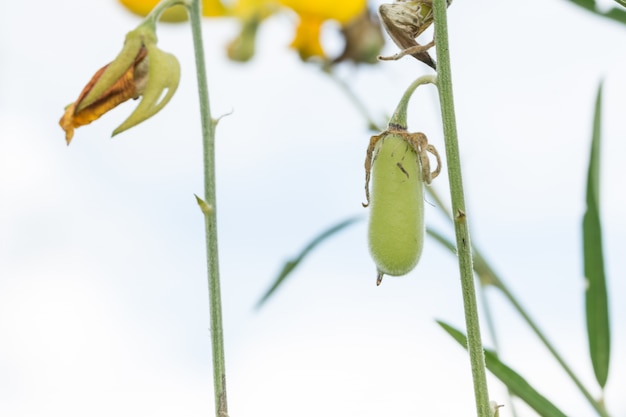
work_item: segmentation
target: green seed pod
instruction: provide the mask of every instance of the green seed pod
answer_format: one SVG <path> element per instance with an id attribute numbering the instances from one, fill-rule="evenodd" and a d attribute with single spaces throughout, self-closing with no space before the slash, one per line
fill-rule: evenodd
<path id="1" fill-rule="evenodd" d="M 421 255 L 424 239 L 424 191 L 423 180 L 418 156 L 402 135 L 391 133 L 386 135 L 376 143 L 373 154 L 371 178 L 369 233 L 369 250 L 379 272 L 377 284 L 380 284 L 383 274 L 398 276 L 406 274 L 415 267 Z"/>

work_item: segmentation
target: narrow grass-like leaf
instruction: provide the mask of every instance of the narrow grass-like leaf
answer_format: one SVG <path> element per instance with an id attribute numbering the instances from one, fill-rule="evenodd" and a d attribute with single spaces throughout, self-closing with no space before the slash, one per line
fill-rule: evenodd
<path id="1" fill-rule="evenodd" d="M 427 234 L 437 241 L 438 242 L 444 247 L 456 255 L 456 245 L 449 239 L 444 236 L 439 232 L 431 228 L 427 227 L 426 230 Z"/>
<path id="2" fill-rule="evenodd" d="M 507 386 L 512 393 L 524 401 L 542 417 L 566 417 L 566 415 L 551 402 L 531 386 L 525 379 L 512 369 L 500 361 L 495 353 L 489 350 L 485 350 L 485 362 L 488 370 Z M 465 348 L 467 347 L 467 338 L 462 332 L 441 321 L 436 322 L 460 344 Z"/>
<path id="3" fill-rule="evenodd" d="M 586 200 L 587 208 L 583 218 L 583 239 L 584 273 L 586 281 L 586 292 L 585 297 L 588 340 L 591 360 L 597 381 L 601 387 L 605 386 L 608 377 L 610 356 L 610 331 L 607 290 L 604 267 L 600 213 L 600 194 L 599 190 L 600 162 L 601 117 L 602 84 L 598 89 L 595 106 L 591 149 L 587 181 Z"/>
<path id="4" fill-rule="evenodd" d="M 626 25 L 626 10 L 616 7 L 605 11 L 598 7 L 595 0 L 569 0 L 569 2 L 577 5 L 595 14 L 615 21 Z M 626 7 L 626 1 L 622 0 L 614 0 L 622 6 Z"/>
<path id="5" fill-rule="evenodd" d="M 586 399 L 597 412 L 599 416 L 608 416 L 601 401 L 597 401 L 576 375 L 550 342 L 500 278 L 483 257 L 477 248 L 473 246 L 474 271 L 478 277 L 483 287 L 490 285 L 499 289 L 546 347 L 579 389 Z M 445 237 L 435 230 L 427 229 L 427 233 L 446 248 L 456 255 L 456 249 L 452 241 Z"/>
<path id="6" fill-rule="evenodd" d="M 482 256 L 476 247 L 473 247 L 473 268 L 482 286 L 492 285 L 501 288 L 502 284 L 496 274 L 491 268 L 487 262 Z M 454 243 L 439 232 L 431 228 L 426 227 L 427 234 L 436 241 L 455 255 L 456 255 L 456 247 Z"/>
<path id="7" fill-rule="evenodd" d="M 347 219 L 337 224 L 326 230 L 316 237 L 294 258 L 286 262 L 274 282 L 257 303 L 256 308 L 260 308 L 273 294 L 284 281 L 293 271 L 315 247 L 330 237 L 361 219 L 361 216 Z"/>

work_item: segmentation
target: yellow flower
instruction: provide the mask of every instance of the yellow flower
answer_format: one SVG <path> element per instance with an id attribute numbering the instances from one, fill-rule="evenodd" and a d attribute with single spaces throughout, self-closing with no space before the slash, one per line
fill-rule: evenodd
<path id="1" fill-rule="evenodd" d="M 334 21 L 341 26 L 343 36 L 346 40 L 346 50 L 331 62 L 335 63 L 347 60 L 359 63 L 364 62 L 373 63 L 384 41 L 377 35 L 379 23 L 368 15 L 367 0 L 233 0 L 224 3 L 220 0 L 202 0 L 203 15 L 212 17 L 223 16 L 236 17 L 240 22 L 240 33 L 227 45 L 227 53 L 230 59 L 241 62 L 249 61 L 254 55 L 258 28 L 265 19 L 280 10 L 290 9 L 298 16 L 298 23 L 290 46 L 297 51 L 303 60 L 315 57 L 328 59 L 320 42 L 321 26 L 328 21 Z M 158 4 L 160 0 L 117 0 L 133 13 L 145 16 Z M 187 20 L 187 14 L 183 6 L 176 6 L 165 11 L 160 20 L 178 22 Z"/>
<path id="2" fill-rule="evenodd" d="M 75 102 L 68 106 L 59 122 L 66 134 L 66 143 L 70 144 L 76 128 L 90 123 L 118 105 L 130 99 L 135 99 L 142 96 L 142 100 L 135 110 L 112 134 L 115 135 L 145 120 L 158 112 L 172 97 L 178 86 L 180 75 L 180 65 L 173 55 L 162 51 L 156 47 L 156 37 L 153 26 L 149 24 L 143 24 L 127 34 L 123 48 L 114 61 L 100 69 L 86 85 Z"/>
<path id="3" fill-rule="evenodd" d="M 324 57 L 326 56 L 320 41 L 321 26 L 324 21 L 325 20 L 315 16 L 302 16 L 300 21 L 296 29 L 296 33 L 294 38 L 290 45 L 293 49 L 297 50 L 302 60 L 306 60 L 312 57 Z"/>
<path id="4" fill-rule="evenodd" d="M 119 0 L 122 5 L 132 12 L 140 16 L 147 16 L 152 9 L 159 3 L 159 0 Z M 220 0 L 202 0 L 202 7 L 203 15 L 207 17 L 212 17 L 223 16 L 225 13 L 225 8 Z M 182 22 L 187 20 L 187 12 L 184 6 L 180 5 L 177 5 L 166 10 L 161 17 L 161 21 L 168 22 Z"/>
<path id="5" fill-rule="evenodd" d="M 315 1 L 307 0 L 279 0 L 281 4 L 291 9 L 298 14 L 300 21 L 296 30 L 296 34 L 291 46 L 298 51 L 303 60 L 313 57 L 326 57 L 319 39 L 322 24 L 328 20 L 333 20 L 343 25 L 348 23 L 363 13 L 367 6 L 367 0 L 347 0 L 343 1 L 329 0 L 319 0 Z"/>
<path id="6" fill-rule="evenodd" d="M 301 16 L 316 16 L 325 20 L 335 20 L 342 24 L 348 22 L 363 12 L 367 5 L 367 0 L 345 0 L 341 1 L 333 0 L 319 0 L 315 1 L 309 0 L 279 0 L 281 4 L 292 9 Z"/>
<path id="7" fill-rule="evenodd" d="M 346 0 L 342 1 L 326 0 L 237 0 L 227 14 L 239 18 L 241 22 L 241 32 L 228 46 L 228 56 L 232 59 L 238 61 L 247 61 L 253 56 L 255 47 L 256 34 L 259 24 L 266 18 L 277 11 L 280 6 L 288 8 L 295 12 L 300 18 L 291 47 L 297 50 L 303 60 L 313 57 L 326 57 L 319 39 L 322 25 L 326 20 L 334 20 L 343 26 L 351 22 L 364 13 L 367 7 L 367 0 Z"/>

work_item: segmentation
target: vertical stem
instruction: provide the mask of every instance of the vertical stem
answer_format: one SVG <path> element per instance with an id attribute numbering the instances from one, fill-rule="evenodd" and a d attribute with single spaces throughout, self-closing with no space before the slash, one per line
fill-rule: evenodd
<path id="1" fill-rule="evenodd" d="M 447 27 L 447 0 L 434 0 L 434 8 L 435 36 L 437 47 L 438 75 L 437 83 L 441 107 L 451 194 L 452 209 L 454 220 L 463 299 L 465 311 L 469 355 L 473 379 L 477 413 L 478 417 L 487 417 L 491 415 L 489 404 L 489 398 L 486 380 L 485 363 L 480 330 L 474 282 L 470 236 L 465 206 L 453 98 L 449 51 Z"/>
<path id="2" fill-rule="evenodd" d="M 203 145 L 204 179 L 205 192 L 204 197 L 205 203 L 212 210 L 204 210 L 206 239 L 210 316 L 215 404 L 215 412 L 217 417 L 228 417 L 225 375 L 225 363 L 220 284 L 219 276 L 216 205 L 215 156 L 215 121 L 211 118 L 201 27 L 201 17 L 200 0 L 190 0 L 189 8 L 194 46 L 201 116 Z"/>
<path id="3" fill-rule="evenodd" d="M 498 357 L 500 354 L 500 348 L 494 321 L 489 301 L 488 301 L 486 292 L 488 287 L 479 283 L 479 287 L 478 291 L 481 303 L 484 313 L 483 317 L 484 317 L 488 333 L 492 339 L 493 349 Z M 508 403 L 508 408 L 512 417 L 517 417 L 517 414 L 513 400 L 513 394 L 510 388 L 507 387 Z"/>

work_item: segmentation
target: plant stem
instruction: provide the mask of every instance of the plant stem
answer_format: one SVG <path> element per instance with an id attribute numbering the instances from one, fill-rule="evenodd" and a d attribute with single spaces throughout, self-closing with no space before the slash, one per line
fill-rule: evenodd
<path id="1" fill-rule="evenodd" d="M 500 350 L 497 335 L 489 302 L 486 294 L 486 290 L 489 285 L 496 285 L 496 278 L 489 265 L 482 257 L 474 245 L 472 245 L 473 259 L 473 267 L 475 272 L 479 279 L 479 284 L 478 293 L 484 309 L 484 316 L 488 333 L 491 337 L 495 353 L 499 356 Z M 433 187 L 427 187 L 428 194 L 434 201 L 434 205 L 452 222 L 454 220 L 446 205 Z M 440 240 L 436 232 L 429 230 L 428 233 L 436 240 L 456 254 L 456 249 L 452 244 L 448 245 L 445 241 Z M 512 400 L 513 396 L 511 390 L 507 388 L 510 413 L 513 417 L 518 417 Z"/>
<path id="2" fill-rule="evenodd" d="M 226 390 L 224 345 L 218 256 L 215 166 L 215 129 L 216 123 L 211 116 L 201 26 L 200 20 L 201 16 L 200 0 L 190 0 L 187 5 L 189 11 L 194 45 L 202 127 L 204 174 L 204 201 L 211 210 L 204 210 L 206 239 L 210 317 L 215 404 L 216 417 L 228 417 Z"/>
<path id="3" fill-rule="evenodd" d="M 165 10 L 175 5 L 187 5 L 186 0 L 161 0 L 149 13 L 144 20 L 144 22 L 148 22 L 153 27 L 155 27 L 157 22 Z"/>
<path id="4" fill-rule="evenodd" d="M 406 130 L 407 128 L 407 114 L 408 104 L 412 95 L 419 86 L 426 84 L 436 84 L 436 76 L 432 75 L 424 75 L 412 82 L 406 90 L 399 102 L 396 109 L 391 117 L 389 121 L 389 127 L 390 131 L 392 128 Z"/>
<path id="5" fill-rule="evenodd" d="M 500 357 L 500 348 L 490 303 L 489 303 L 486 292 L 487 288 L 486 286 L 479 284 L 478 291 L 479 296 L 484 313 L 483 317 L 485 321 L 487 329 L 487 333 L 491 338 L 493 345 L 493 349 L 497 357 Z M 513 400 L 514 395 L 509 387 L 506 388 L 508 399 L 508 408 L 512 417 L 517 417 L 517 413 L 515 408 L 515 404 Z"/>
<path id="6" fill-rule="evenodd" d="M 434 0 L 434 15 L 435 37 L 437 44 L 438 77 L 437 82 L 441 108 L 451 194 L 452 209 L 454 221 L 461 282 L 467 330 L 468 348 L 473 379 L 477 416 L 482 417 L 491 417 L 486 379 L 485 362 L 481 338 L 474 282 L 470 235 L 465 206 L 453 98 L 447 27 L 447 0 Z"/>
<path id="7" fill-rule="evenodd" d="M 361 100 L 357 96 L 350 86 L 342 79 L 335 72 L 332 67 L 328 67 L 322 71 L 329 76 L 339 87 L 343 93 L 344 93 L 354 106 L 361 114 L 366 121 L 368 129 L 375 131 L 380 131 L 385 129 L 380 128 L 378 124 L 374 121 L 369 112 Z"/>

